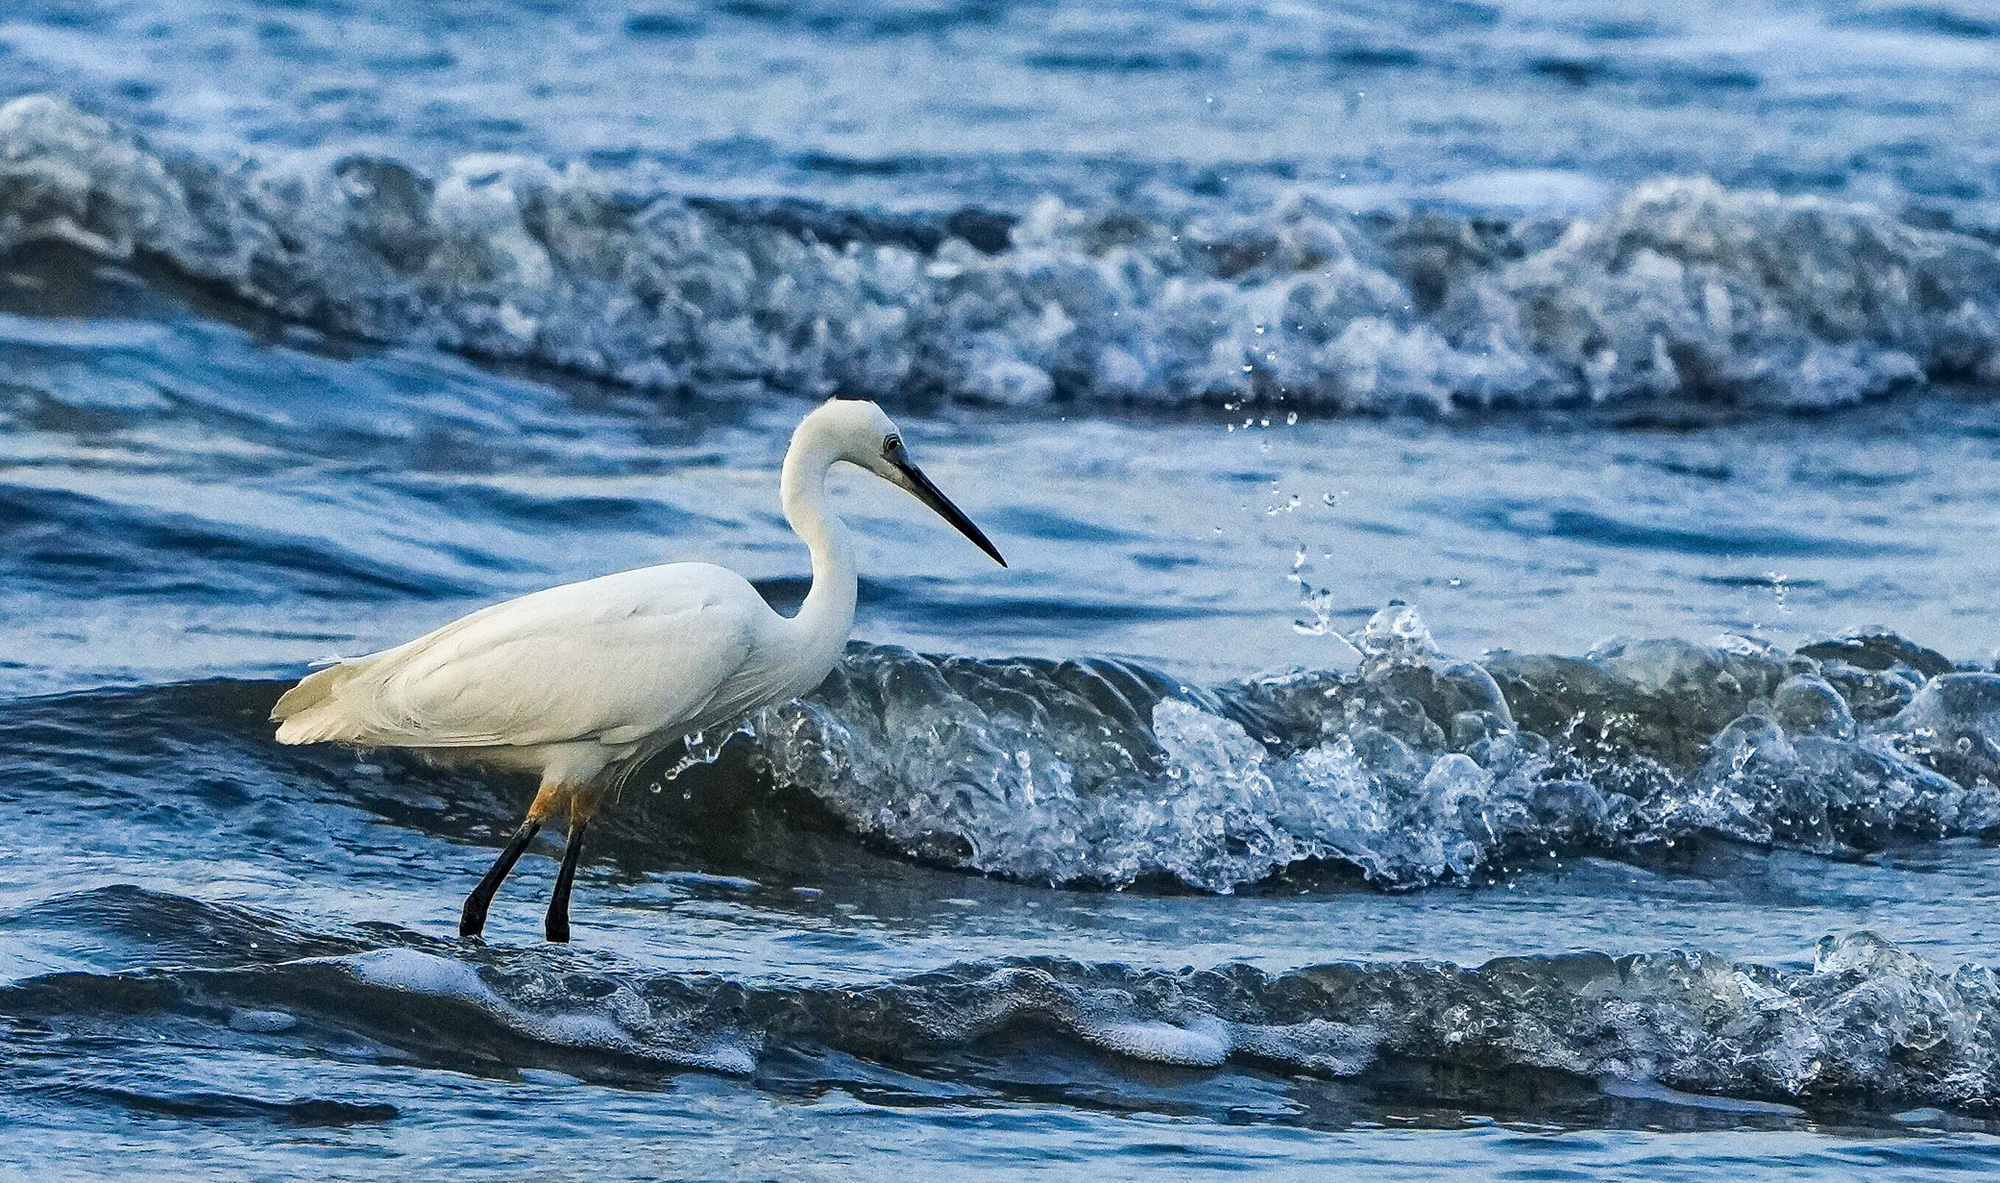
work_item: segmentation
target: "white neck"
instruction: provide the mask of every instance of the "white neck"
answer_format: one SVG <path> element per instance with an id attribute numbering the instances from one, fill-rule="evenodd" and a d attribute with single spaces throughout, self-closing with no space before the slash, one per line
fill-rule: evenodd
<path id="1" fill-rule="evenodd" d="M 787 521 L 810 550 L 813 579 L 807 597 L 792 622 L 802 646 L 801 658 L 819 666 L 815 684 L 840 656 L 852 627 L 857 597 L 857 577 L 848 530 L 826 505 L 826 476 L 837 457 L 827 445 L 802 429 L 793 439 L 781 471 L 781 499 Z"/>

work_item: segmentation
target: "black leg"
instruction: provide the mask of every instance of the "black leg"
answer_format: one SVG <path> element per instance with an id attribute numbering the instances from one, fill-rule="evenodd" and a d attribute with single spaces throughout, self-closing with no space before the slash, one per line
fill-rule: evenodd
<path id="1" fill-rule="evenodd" d="M 545 919 L 545 936 L 549 942 L 566 942 L 570 941 L 569 906 L 573 883 L 588 822 L 588 818 L 573 814 L 558 878 Z"/>
<path id="2" fill-rule="evenodd" d="M 525 819 L 510 841 L 466 900 L 462 913 L 460 928 L 461 935 L 467 937 L 477 936 L 482 932 L 492 898 L 540 829 L 540 822 Z"/>

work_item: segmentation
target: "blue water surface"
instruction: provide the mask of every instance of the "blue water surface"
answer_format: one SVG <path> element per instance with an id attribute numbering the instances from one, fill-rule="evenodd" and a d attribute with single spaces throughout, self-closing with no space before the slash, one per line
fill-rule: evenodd
<path id="1" fill-rule="evenodd" d="M 26 2 L 0 13 L 0 538 L 0 1165 L 27 1178 L 506 1178 L 1174 1177 L 1944 1179 L 2000 1169 L 2000 1006 L 1992 906 L 2000 891 L 1992 590 L 2000 580 L 2000 16 L 1970 0 L 1773 3 L 1016 3 L 958 0 L 391 4 L 373 0 Z M 680 779 L 631 784 L 581 873 L 574 947 L 538 940 L 553 860 L 526 859 L 480 945 L 451 937 L 460 900 L 515 823 L 527 786 L 387 755 L 277 747 L 263 716 L 311 660 L 384 648 L 507 595 L 672 558 L 725 562 L 789 605 L 807 571 L 774 492 L 790 426 L 828 394 L 881 399 L 925 467 L 1010 556 L 1001 572 L 896 491 L 857 476 L 835 485 L 863 555 L 858 640 L 966 661 L 857 648 L 841 684 Z M 868 726 L 905 706 L 948 755 L 927 762 Z M 1512 717 L 1436 706 L 1437 684 L 1497 686 Z M 823 741 L 862 771 L 787 779 Z M 1798 712 L 1822 680 L 1850 716 L 1821 727 Z M 1519 726 L 1549 750 L 1508 757 L 1492 739 Z"/>

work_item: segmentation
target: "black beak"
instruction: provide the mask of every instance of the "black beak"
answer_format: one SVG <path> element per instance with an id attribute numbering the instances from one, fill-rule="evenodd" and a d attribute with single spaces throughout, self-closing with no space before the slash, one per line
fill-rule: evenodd
<path id="1" fill-rule="evenodd" d="M 936 512 L 1001 566 L 1007 567 L 1006 561 L 990 541 L 929 479 L 926 475 L 907 458 L 902 448 L 897 446 L 885 456 L 902 478 L 899 483 L 918 499 Z"/>

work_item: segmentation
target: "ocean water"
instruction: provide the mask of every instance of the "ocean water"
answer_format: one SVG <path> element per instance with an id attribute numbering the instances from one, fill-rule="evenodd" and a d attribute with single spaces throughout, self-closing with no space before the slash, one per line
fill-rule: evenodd
<path id="1" fill-rule="evenodd" d="M 23 1177 L 725 1179 L 1220 1176 L 1403 1178 L 1959 1178 L 2000 1169 L 2000 636 L 1990 612 L 2000 573 L 2000 18 L 1969 0 L 1629 4 L 794 3 L 28 2 L 0 17 L 0 1166 Z M 1000 571 L 898 492 L 858 476 L 835 485 L 864 557 L 856 643 L 822 688 L 640 770 L 592 837 L 566 948 L 539 939 L 554 846 L 539 846 L 500 895 L 485 941 L 453 936 L 459 903 L 515 824 L 531 785 L 383 754 L 275 745 L 267 711 L 313 659 L 380 649 L 505 595 L 671 558 L 727 562 L 784 606 L 804 594 L 805 555 L 777 512 L 775 475 L 791 425 L 827 395 L 875 397 L 896 414 L 916 458 L 1010 556 Z"/>

